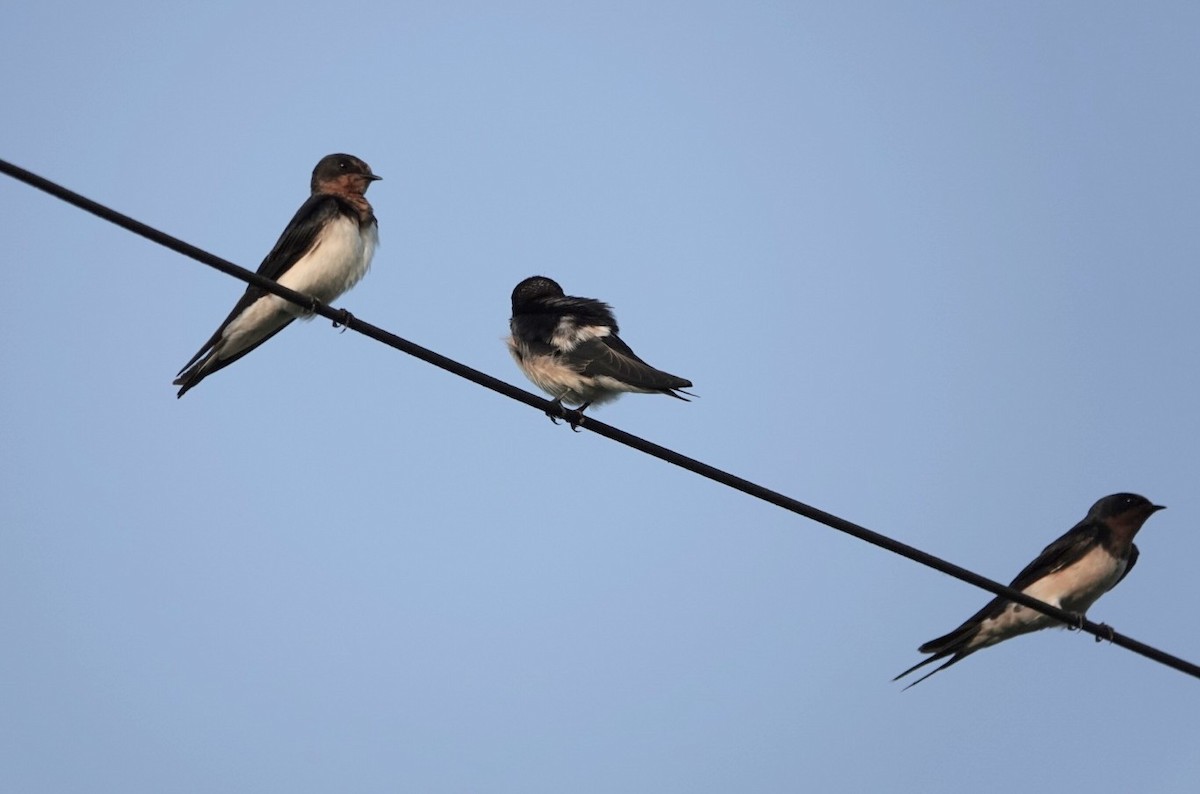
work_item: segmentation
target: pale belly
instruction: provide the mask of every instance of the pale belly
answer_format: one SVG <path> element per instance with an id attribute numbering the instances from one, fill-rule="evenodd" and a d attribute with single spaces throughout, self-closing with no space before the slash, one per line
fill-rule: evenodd
<path id="1" fill-rule="evenodd" d="M 330 223 L 318 244 L 278 279 L 280 284 L 313 297 L 324 303 L 329 303 L 357 284 L 364 276 L 369 268 L 378 239 L 377 227 L 372 225 L 360 231 L 358 222 L 343 216 Z M 302 309 L 288 303 L 289 310 L 296 314 L 304 313 Z"/>
<path id="2" fill-rule="evenodd" d="M 1084 615 L 1098 598 L 1114 586 L 1125 570 L 1125 562 L 1116 560 L 1102 548 L 1098 547 L 1076 563 L 1046 576 L 1023 590 L 1026 594 L 1068 611 Z M 983 622 L 970 644 L 971 648 L 985 647 L 1017 635 L 1060 624 L 1052 618 L 1027 607 L 1009 603 L 1002 614 Z"/>

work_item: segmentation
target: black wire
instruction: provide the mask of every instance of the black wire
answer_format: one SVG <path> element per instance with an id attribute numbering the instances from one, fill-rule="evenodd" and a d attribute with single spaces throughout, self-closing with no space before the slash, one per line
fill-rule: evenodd
<path id="1" fill-rule="evenodd" d="M 135 220 L 1 159 L 1 172 L 141 236 L 280 297 L 375 340 L 501 394 L 557 417 L 578 422 L 580 427 L 734 489 L 867 542 L 1049 616 L 1072 628 L 1076 628 L 1199 679 L 1200 666 L 1124 635 L 1107 626 L 1059 608 L 938 557 L 754 483 L 571 410 L 446 357 L 357 318 L 346 311 L 336 309 Z"/>

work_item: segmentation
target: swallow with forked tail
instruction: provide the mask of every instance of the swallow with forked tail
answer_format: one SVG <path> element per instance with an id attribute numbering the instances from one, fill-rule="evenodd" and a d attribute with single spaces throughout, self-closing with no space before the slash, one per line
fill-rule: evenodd
<path id="1" fill-rule="evenodd" d="M 1137 562 L 1139 551 L 1132 541 L 1147 519 L 1155 512 L 1164 508 L 1136 494 L 1119 493 L 1102 498 L 1093 505 L 1084 519 L 1052 543 L 1011 582 L 1010 587 L 1054 606 L 1083 616 L 1096 600 L 1126 577 Z M 932 655 L 896 676 L 897 680 L 930 663 L 949 657 L 948 661 L 905 687 L 909 688 L 977 651 L 1019 635 L 1061 624 L 1047 615 L 998 597 L 953 631 L 921 645 L 917 651 Z"/>
<path id="2" fill-rule="evenodd" d="M 683 389 L 693 386 L 689 380 L 652 368 L 618 337 L 618 326 L 611 307 L 598 300 L 565 295 L 559 284 L 547 277 L 535 276 L 521 281 L 512 292 L 512 314 L 507 345 L 518 366 L 533 383 L 551 395 L 555 403 L 576 405 L 579 413 L 592 405 L 611 401 L 625 392 L 660 393 L 687 401 Z"/>
<path id="3" fill-rule="evenodd" d="M 377 220 L 364 194 L 371 182 L 379 179 L 365 162 L 349 154 L 331 154 L 321 159 L 311 175 L 311 195 L 298 210 L 256 272 L 327 304 L 355 285 L 366 274 L 378 242 Z M 297 317 L 312 317 L 303 308 L 254 286 L 249 286 L 223 323 L 175 378 L 179 398 L 209 375 L 237 361 L 290 324 Z"/>

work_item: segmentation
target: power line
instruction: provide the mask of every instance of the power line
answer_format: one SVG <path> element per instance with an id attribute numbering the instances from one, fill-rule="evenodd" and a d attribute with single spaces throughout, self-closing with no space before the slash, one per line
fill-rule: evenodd
<path id="1" fill-rule="evenodd" d="M 578 413 L 439 354 L 357 318 L 345 310 L 338 310 L 149 226 L 1 159 L 1 172 L 138 235 L 280 297 L 343 326 L 505 396 L 557 417 L 578 422 L 580 427 L 751 496 L 810 519 L 1056 619 L 1069 627 L 1076 628 L 1194 677 L 1200 678 L 1200 666 L 1119 633 L 1109 627 L 1052 605 L 931 554 L 664 447 Z"/>

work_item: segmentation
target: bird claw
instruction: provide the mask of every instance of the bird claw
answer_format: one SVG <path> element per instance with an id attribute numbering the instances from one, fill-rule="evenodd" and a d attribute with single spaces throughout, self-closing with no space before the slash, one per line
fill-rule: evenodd
<path id="1" fill-rule="evenodd" d="M 1114 641 L 1115 636 L 1115 632 L 1113 628 L 1107 624 L 1102 623 L 1097 625 L 1099 626 L 1099 632 L 1094 635 L 1094 641 L 1098 643 L 1107 639 L 1110 643 Z M 1083 629 L 1086 616 L 1082 613 L 1073 613 L 1074 622 L 1067 625 L 1067 629 L 1071 631 L 1079 631 Z"/>
<path id="2" fill-rule="evenodd" d="M 566 408 L 561 402 L 561 398 L 557 398 L 550 403 L 558 410 L 548 409 L 545 413 L 549 417 L 553 424 L 559 424 L 559 419 L 564 417 L 574 432 L 579 432 L 579 427 L 583 422 L 585 418 L 582 413 L 588 404 L 583 405 L 577 409 Z"/>
<path id="3" fill-rule="evenodd" d="M 568 417 L 568 421 L 571 427 L 574 432 L 579 432 L 579 426 L 584 422 L 585 418 L 583 414 L 584 410 L 591 405 L 591 401 L 582 403 L 576 410 L 568 412 L 574 414 L 574 417 Z"/>
<path id="4" fill-rule="evenodd" d="M 343 334 L 351 321 L 355 318 L 347 309 L 340 310 L 338 319 L 332 320 L 332 326 L 335 328 L 340 328 Z"/>
<path id="5" fill-rule="evenodd" d="M 568 424 L 574 432 L 579 432 L 579 426 L 584 422 L 584 417 L 577 411 L 568 411 L 566 413 L 575 417 L 568 416 L 567 420 Z M 547 410 L 546 414 L 555 425 L 559 424 L 559 416 Z"/>

